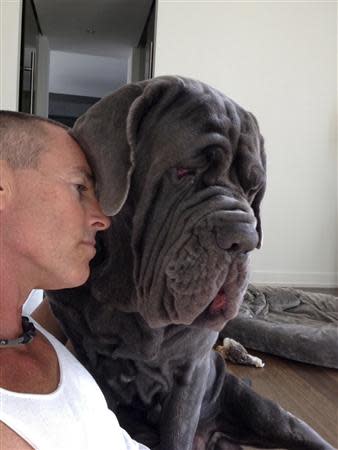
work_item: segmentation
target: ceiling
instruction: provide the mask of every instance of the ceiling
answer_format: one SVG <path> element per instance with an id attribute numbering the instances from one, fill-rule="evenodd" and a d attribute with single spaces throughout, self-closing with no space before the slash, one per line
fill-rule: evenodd
<path id="1" fill-rule="evenodd" d="M 137 46 L 147 19 L 153 0 L 33 0 L 35 5 L 42 32 L 48 39 L 51 50 L 117 58 L 128 58 L 132 47 Z"/>

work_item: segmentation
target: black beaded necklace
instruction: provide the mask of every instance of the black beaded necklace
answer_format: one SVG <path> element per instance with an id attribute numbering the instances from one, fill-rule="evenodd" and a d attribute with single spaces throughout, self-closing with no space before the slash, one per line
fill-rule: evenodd
<path id="1" fill-rule="evenodd" d="M 33 323 L 29 321 L 28 317 L 23 316 L 22 319 L 23 334 L 18 338 L 14 339 L 8 339 L 0 338 L 0 348 L 3 347 L 7 347 L 5 348 L 16 346 L 20 344 L 27 344 L 31 342 L 36 334 L 36 329 Z"/>

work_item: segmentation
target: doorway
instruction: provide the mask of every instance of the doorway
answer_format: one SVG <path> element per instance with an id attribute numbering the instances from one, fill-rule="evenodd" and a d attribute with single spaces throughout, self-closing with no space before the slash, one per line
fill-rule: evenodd
<path id="1" fill-rule="evenodd" d="M 59 0 L 24 0 L 24 11 L 22 37 L 22 81 L 20 93 L 20 111 L 52 118 L 69 126 L 94 103 L 104 96 L 127 83 L 147 79 L 153 77 L 156 0 L 95 0 Z"/>

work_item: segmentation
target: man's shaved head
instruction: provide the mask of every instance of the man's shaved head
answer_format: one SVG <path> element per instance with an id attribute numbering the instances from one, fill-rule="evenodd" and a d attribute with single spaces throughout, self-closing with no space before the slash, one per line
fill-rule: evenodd
<path id="1" fill-rule="evenodd" d="M 68 130 L 66 126 L 57 122 L 44 118 L 23 113 L 19 113 L 10 111 L 0 111 L 0 159 L 7 161 L 8 165 L 13 169 L 37 168 L 39 160 L 40 153 L 48 149 L 48 136 L 49 134 L 48 125 L 53 125 Z"/>

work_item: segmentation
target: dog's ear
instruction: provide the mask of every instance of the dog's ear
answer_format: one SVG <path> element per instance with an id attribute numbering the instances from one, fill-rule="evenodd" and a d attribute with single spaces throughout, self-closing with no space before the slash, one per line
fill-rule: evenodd
<path id="1" fill-rule="evenodd" d="M 127 198 L 130 186 L 131 176 L 134 169 L 134 160 L 138 134 L 143 120 L 147 115 L 159 102 L 159 98 L 166 95 L 171 102 L 171 92 L 167 89 L 184 83 L 179 77 L 165 76 L 154 79 L 124 86 L 110 95 L 105 97 L 93 106 L 75 122 L 71 134 L 79 143 L 83 149 L 96 177 L 96 190 L 103 211 L 108 215 L 115 215 L 120 211 Z"/>
<path id="2" fill-rule="evenodd" d="M 265 184 L 258 192 L 255 197 L 252 204 L 252 208 L 254 212 L 257 222 L 256 229 L 258 234 L 259 240 L 257 245 L 256 248 L 259 249 L 262 247 L 263 241 L 263 231 L 261 221 L 260 209 L 260 205 L 264 195 L 265 191 Z"/>
<path id="3" fill-rule="evenodd" d="M 105 214 L 114 215 L 119 212 L 125 202 L 129 192 L 131 175 L 133 170 L 134 162 L 133 150 L 129 144 L 126 131 L 128 115 L 132 104 L 143 93 L 143 86 L 138 84 L 131 84 L 121 88 L 109 96 L 105 97 L 94 105 L 75 122 L 71 135 L 76 139 L 83 149 L 96 177 L 96 190 L 102 208 Z"/>
<path id="4" fill-rule="evenodd" d="M 127 123 L 127 135 L 130 146 L 136 149 L 140 130 L 143 122 L 149 115 L 153 116 L 153 124 L 161 117 L 163 113 L 173 102 L 187 81 L 177 76 L 161 76 L 143 83 L 144 89 L 142 94 L 135 101 L 130 108 L 130 112 Z M 147 130 L 149 134 L 152 130 Z"/>
<path id="5" fill-rule="evenodd" d="M 238 177 L 242 187 L 248 198 L 251 202 L 251 206 L 255 215 L 257 222 L 256 228 L 259 239 L 257 246 L 258 249 L 262 246 L 263 234 L 260 213 L 260 205 L 265 193 L 266 185 L 266 156 L 264 146 L 264 139 L 260 134 L 256 118 L 250 113 L 241 111 L 242 115 L 241 120 L 241 128 L 236 158 L 236 162 Z"/>
<path id="6" fill-rule="evenodd" d="M 259 134 L 259 152 L 261 164 L 263 168 L 264 172 L 264 180 L 252 203 L 252 207 L 257 220 L 257 224 L 256 228 L 258 233 L 259 239 L 257 246 L 258 250 L 263 244 L 263 231 L 261 223 L 260 208 L 261 202 L 264 196 L 266 188 L 266 155 L 264 145 L 264 141 L 263 137 Z"/>

